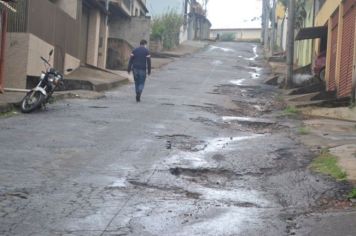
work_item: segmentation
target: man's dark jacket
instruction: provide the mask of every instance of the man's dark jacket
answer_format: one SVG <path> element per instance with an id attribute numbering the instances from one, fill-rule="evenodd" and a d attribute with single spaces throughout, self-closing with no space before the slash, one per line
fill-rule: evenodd
<path id="1" fill-rule="evenodd" d="M 133 50 L 131 55 L 128 67 L 128 72 L 131 72 L 132 69 L 148 70 L 148 74 L 152 73 L 151 72 L 151 58 L 149 50 L 145 47 L 143 46 L 141 46 Z"/>

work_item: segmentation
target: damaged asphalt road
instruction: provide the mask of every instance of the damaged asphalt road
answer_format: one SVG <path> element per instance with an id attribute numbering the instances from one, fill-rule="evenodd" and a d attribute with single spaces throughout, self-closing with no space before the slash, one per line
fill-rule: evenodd
<path id="1" fill-rule="evenodd" d="M 351 187 L 346 183 L 335 182 L 329 178 L 311 172 L 308 167 L 315 154 L 294 140 L 300 121 L 281 115 L 283 106 L 279 100 L 278 90 L 262 83 L 270 71 L 261 59 L 257 45 L 248 43 L 219 43 L 193 55 L 182 58 L 157 71 L 148 79 L 142 103 L 138 104 L 134 101 L 133 86 L 125 86 L 107 93 L 105 98 L 98 100 L 69 100 L 58 102 L 45 111 L 0 120 L 0 179 L 0 235 L 59 235 L 63 236 L 118 235 L 212 235 L 354 235 L 356 214 L 351 207 L 348 211 L 333 208 L 331 203 L 344 200 Z"/>

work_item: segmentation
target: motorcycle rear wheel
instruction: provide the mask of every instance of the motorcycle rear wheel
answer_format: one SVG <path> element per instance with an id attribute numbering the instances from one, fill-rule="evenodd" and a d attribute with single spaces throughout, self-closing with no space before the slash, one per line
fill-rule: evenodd
<path id="1" fill-rule="evenodd" d="M 21 111 L 24 113 L 29 113 L 39 108 L 43 102 L 45 98 L 45 97 L 41 92 L 37 91 L 33 91 L 29 93 L 23 98 L 23 99 L 21 103 Z"/>

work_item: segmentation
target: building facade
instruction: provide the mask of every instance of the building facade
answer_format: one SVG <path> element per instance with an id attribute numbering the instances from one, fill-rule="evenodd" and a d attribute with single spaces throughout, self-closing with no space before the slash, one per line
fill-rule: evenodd
<path id="1" fill-rule="evenodd" d="M 133 46 L 137 44 L 141 38 L 149 38 L 149 21 L 145 17 L 147 10 L 144 0 L 28 0 L 16 2 L 17 12 L 9 15 L 9 19 L 6 50 L 5 77 L 5 86 L 9 88 L 24 88 L 29 87 L 29 79 L 37 77 L 44 68 L 40 56 L 47 57 L 49 51 L 54 50 L 51 62 L 56 69 L 65 73 L 66 69 L 75 69 L 81 66 L 88 66 L 106 69 L 113 54 L 110 47 L 113 43 L 113 39 L 121 39 L 129 49 L 120 51 L 120 57 L 128 57 Z M 141 25 L 145 22 L 145 28 Z"/>
<path id="2" fill-rule="evenodd" d="M 327 39 L 325 77 L 326 87 L 328 91 L 335 91 L 338 98 L 351 96 L 355 89 L 353 86 L 355 84 L 356 50 L 356 0 L 327 0 L 325 3 L 317 14 L 315 22 L 317 26 L 326 26 L 328 30 Z M 322 51 L 320 40 L 316 40 L 315 55 Z"/>

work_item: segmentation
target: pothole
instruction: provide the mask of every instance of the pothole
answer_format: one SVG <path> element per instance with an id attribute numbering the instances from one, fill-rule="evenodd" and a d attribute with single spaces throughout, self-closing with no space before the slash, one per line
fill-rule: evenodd
<path id="1" fill-rule="evenodd" d="M 172 134 L 174 135 L 169 135 L 157 136 L 158 139 L 162 139 L 166 140 L 166 149 L 176 149 L 184 151 L 197 152 L 203 150 L 206 146 L 205 142 L 194 137 L 186 135 L 180 134 Z"/>
<path id="2" fill-rule="evenodd" d="M 186 196 L 188 198 L 194 199 L 198 199 L 200 198 L 202 194 L 195 192 L 189 191 L 179 187 L 175 186 L 171 186 L 165 185 L 161 186 L 138 181 L 134 180 L 129 180 L 128 182 L 133 185 L 139 187 L 151 189 L 158 190 L 166 192 L 173 192 L 173 193 Z"/>
<path id="3" fill-rule="evenodd" d="M 12 191 L 6 192 L 1 193 L 0 191 L 0 200 L 2 200 L 10 198 L 27 199 L 28 199 L 29 194 L 30 193 L 25 190 L 20 190 L 16 191 Z"/>

